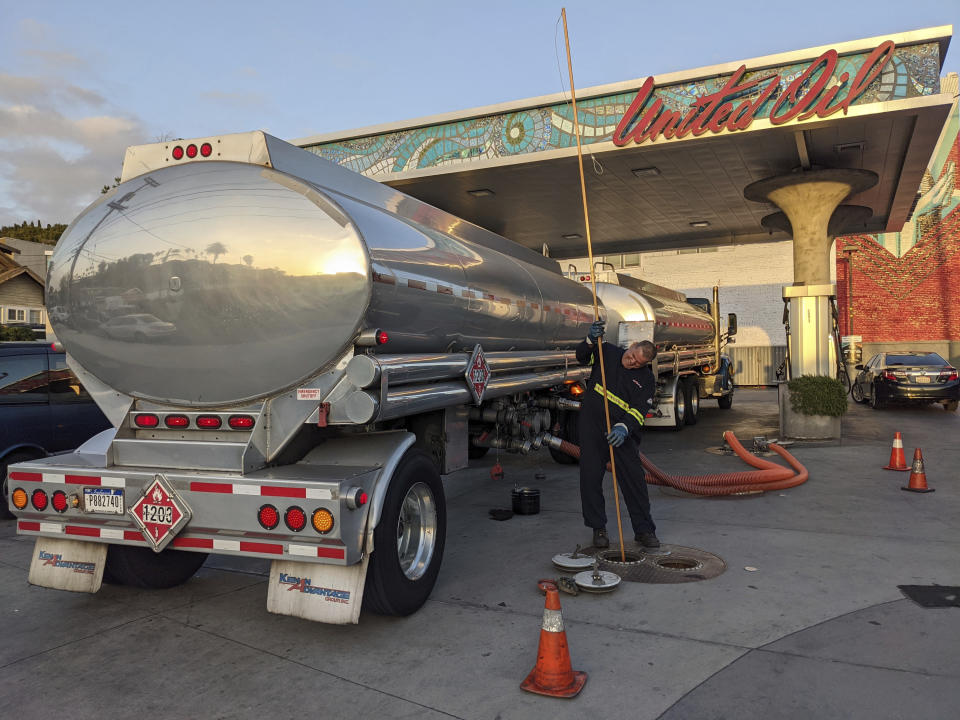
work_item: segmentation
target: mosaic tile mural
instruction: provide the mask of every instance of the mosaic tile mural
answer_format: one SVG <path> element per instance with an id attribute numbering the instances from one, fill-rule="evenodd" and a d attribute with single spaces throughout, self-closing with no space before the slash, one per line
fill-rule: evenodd
<path id="1" fill-rule="evenodd" d="M 548 106 L 337 142 L 305 146 L 309 151 L 369 176 L 446 166 L 572 147 L 576 145 L 572 108 L 568 102 Z M 936 42 L 898 48 L 880 76 L 855 100 L 856 105 L 939 93 L 939 46 Z M 581 143 L 588 144 L 609 141 L 617 124 L 635 97 L 636 92 L 627 92 L 578 101 L 581 126 Z M 656 88 L 655 96 L 663 99 L 666 109 L 679 111 L 688 107 L 691 101 L 718 91 L 730 76 L 724 75 L 693 82 Z M 757 74 L 781 74 L 781 92 L 809 66 L 809 61 L 746 73 L 745 81 Z M 846 71 L 854 78 L 869 52 L 840 57 L 834 74 L 837 78 Z M 741 96 L 745 99 L 759 96 L 761 87 Z"/>

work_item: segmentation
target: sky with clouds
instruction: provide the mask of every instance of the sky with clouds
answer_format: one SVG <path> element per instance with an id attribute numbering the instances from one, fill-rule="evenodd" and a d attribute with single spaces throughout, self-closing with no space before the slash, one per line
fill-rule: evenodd
<path id="1" fill-rule="evenodd" d="M 533 0 L 466 2 L 435 0 L 374 1 L 276 0 L 272 3 L 171 0 L 160 5 L 114 1 L 0 1 L 0 226 L 22 221 L 69 222 L 119 173 L 125 147 L 172 137 L 190 137 L 262 129 L 286 140 L 560 92 L 567 88 L 562 29 L 558 24 L 562 3 Z M 959 0 L 875 0 L 871 2 L 748 0 L 727 3 L 566 0 L 576 83 L 581 88 L 867 37 L 954 23 L 960 19 Z M 942 72 L 960 71 L 960 53 L 954 40 Z"/>

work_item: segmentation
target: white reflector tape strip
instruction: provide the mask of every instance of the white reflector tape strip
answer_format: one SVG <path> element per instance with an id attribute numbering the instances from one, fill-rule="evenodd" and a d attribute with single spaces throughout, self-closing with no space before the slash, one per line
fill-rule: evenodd
<path id="1" fill-rule="evenodd" d="M 563 619 L 561 611 L 548 609 L 545 609 L 543 615 L 542 630 L 549 632 L 554 632 L 558 633 L 564 631 Z"/>
<path id="2" fill-rule="evenodd" d="M 239 552 L 240 550 L 240 541 L 220 539 L 213 539 L 213 549 L 218 550 L 234 551 Z"/>
<path id="3" fill-rule="evenodd" d="M 251 495 L 260 496 L 260 487 L 255 485 L 242 485 L 234 484 L 232 490 L 233 494 L 244 495 Z"/>
<path id="4" fill-rule="evenodd" d="M 329 489 L 321 488 L 306 488 L 306 498 L 328 500 L 332 499 L 332 493 Z"/>
<path id="5" fill-rule="evenodd" d="M 54 523 L 40 522 L 40 532 L 55 533 L 64 533 L 64 526 L 58 523 Z"/>
<path id="6" fill-rule="evenodd" d="M 317 557 L 317 548 L 314 546 L 304 546 L 292 544 L 289 544 L 287 550 L 288 554 L 302 556 L 313 557 Z"/>
<path id="7" fill-rule="evenodd" d="M 65 484 L 65 476 L 61 474 L 43 473 L 43 478 L 42 482 L 50 483 Z"/>
<path id="8" fill-rule="evenodd" d="M 124 531 L 119 529 L 101 528 L 100 531 L 100 537 L 108 539 L 116 539 L 120 540 L 124 539 Z"/>
<path id="9" fill-rule="evenodd" d="M 101 487 L 124 488 L 125 486 L 125 479 L 120 477 L 101 477 Z"/>

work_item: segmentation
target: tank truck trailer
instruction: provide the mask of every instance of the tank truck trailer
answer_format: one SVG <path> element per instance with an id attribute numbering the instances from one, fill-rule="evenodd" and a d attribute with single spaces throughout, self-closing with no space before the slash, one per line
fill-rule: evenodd
<path id="1" fill-rule="evenodd" d="M 51 323 L 71 367 L 114 426 L 70 453 L 12 465 L 8 472 L 8 505 L 17 518 L 17 533 L 37 538 L 28 579 L 37 586 L 96 593 L 103 579 L 148 588 L 170 587 L 189 580 L 210 553 L 270 559 L 267 610 L 325 622 L 356 623 L 362 606 L 383 614 L 406 615 L 423 606 L 435 583 L 444 550 L 446 513 L 441 475 L 467 466 L 468 458 L 493 446 L 522 451 L 546 445 L 556 452 L 587 368 L 577 366 L 574 351 L 593 319 L 592 295 L 582 283 L 564 277 L 557 262 L 261 131 L 131 147 L 126 152 L 120 185 L 85 210 L 63 234 L 54 252 L 48 276 L 48 305 L 63 309 Z M 672 397 L 660 398 L 659 415 L 694 396 L 728 398 L 716 317 L 681 301 L 631 288 L 623 277 L 600 286 L 650 313 L 642 319 L 606 309 L 622 343 L 652 335 L 674 365 L 659 374 Z M 712 328 L 714 353 L 689 356 L 672 312 Z M 103 298 L 120 296 L 125 302 L 109 311 Z"/>

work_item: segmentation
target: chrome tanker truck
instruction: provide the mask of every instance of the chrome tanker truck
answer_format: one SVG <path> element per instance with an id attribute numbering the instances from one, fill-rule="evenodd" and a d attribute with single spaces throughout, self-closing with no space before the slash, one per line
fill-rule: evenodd
<path id="1" fill-rule="evenodd" d="M 361 604 L 378 613 L 407 615 L 424 604 L 435 583 L 444 549 L 446 514 L 441 474 L 451 473 L 491 447 L 522 451 L 560 447 L 589 369 L 577 366 L 574 351 L 593 319 L 592 295 L 583 277 L 566 278 L 558 263 L 361 175 L 260 132 L 129 147 L 119 186 L 84 211 L 59 239 L 48 274 L 47 305 L 59 308 L 51 322 L 72 369 L 114 425 L 73 452 L 9 467 L 8 500 L 19 534 L 37 537 L 29 578 L 36 585 L 95 593 L 104 580 L 151 588 L 172 586 L 190 579 L 210 553 L 271 559 L 268 610 L 333 623 L 357 622 Z M 732 396 L 715 301 L 698 308 L 679 294 L 608 273 L 598 287 L 608 318 L 608 340 L 653 339 L 661 348 L 657 371 L 662 387 L 650 420 L 678 424 L 695 420 L 700 398 L 715 397 L 728 406 Z"/>

